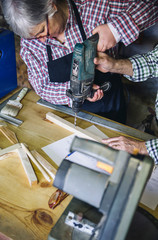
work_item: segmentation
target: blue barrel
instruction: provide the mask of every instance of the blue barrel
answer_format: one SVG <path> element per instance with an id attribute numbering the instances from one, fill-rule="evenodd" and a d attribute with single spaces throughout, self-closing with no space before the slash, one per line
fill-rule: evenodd
<path id="1" fill-rule="evenodd" d="M 15 48 L 14 33 L 8 30 L 2 29 L 0 29 L 0 98 L 1 98 L 11 91 L 17 87 L 17 80 L 16 65 Z"/>

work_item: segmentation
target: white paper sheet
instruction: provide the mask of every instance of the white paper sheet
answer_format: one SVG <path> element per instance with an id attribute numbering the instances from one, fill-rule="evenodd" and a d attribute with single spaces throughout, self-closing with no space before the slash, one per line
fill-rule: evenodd
<path id="1" fill-rule="evenodd" d="M 42 148 L 43 151 L 59 166 L 62 160 L 70 153 L 69 149 L 73 139 L 75 135 L 76 134 L 73 134 L 60 140 L 50 144 Z M 107 136 L 101 131 L 96 127 L 93 125 L 86 129 L 86 130 L 92 133 L 101 137 L 102 138 L 107 138 Z"/>
<path id="2" fill-rule="evenodd" d="M 158 167 L 156 167 L 155 171 L 154 169 L 151 176 L 146 186 L 142 196 L 140 202 L 148 207 L 154 211 L 158 204 Z"/>

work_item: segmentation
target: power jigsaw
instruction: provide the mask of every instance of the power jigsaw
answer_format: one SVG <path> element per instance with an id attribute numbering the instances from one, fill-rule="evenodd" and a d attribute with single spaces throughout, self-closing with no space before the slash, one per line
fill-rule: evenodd
<path id="1" fill-rule="evenodd" d="M 94 94 L 93 85 L 95 73 L 95 66 L 93 61 L 96 56 L 98 39 L 99 39 L 99 34 L 94 34 L 96 35 L 93 35 L 82 43 L 77 43 L 75 46 L 72 59 L 71 71 L 70 80 L 70 89 L 67 90 L 66 95 L 72 99 L 72 110 L 73 110 L 75 114 L 75 118 L 74 123 L 76 127 L 76 119 L 77 113 L 81 110 L 83 102 L 89 97 L 92 98 Z M 109 90 L 110 86 L 110 82 L 105 82 L 104 86 L 99 87 L 105 91 Z"/>
<path id="2" fill-rule="evenodd" d="M 64 159 L 61 163 L 58 169 L 53 182 L 53 186 L 73 196 L 73 198 L 69 205 L 53 228 L 48 237 L 48 240 L 121 240 L 125 240 L 131 223 L 139 201 L 145 186 L 153 170 L 154 162 L 149 156 L 132 155 L 124 151 L 119 151 L 111 148 L 101 143 L 75 136 L 70 147 L 71 156 Z M 138 227 L 131 229 L 136 229 L 134 236 L 141 236 L 136 234 Z M 127 239 L 137 239 L 131 237 Z M 81 157 L 83 161 L 80 161 Z"/>

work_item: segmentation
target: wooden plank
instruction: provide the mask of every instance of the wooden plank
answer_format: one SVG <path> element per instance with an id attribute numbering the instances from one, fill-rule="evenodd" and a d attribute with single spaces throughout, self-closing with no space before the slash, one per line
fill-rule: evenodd
<path id="1" fill-rule="evenodd" d="M 102 139 L 100 137 L 93 134 L 77 126 L 75 128 L 74 124 L 71 123 L 50 112 L 49 111 L 46 115 L 46 119 L 66 129 L 74 133 L 78 136 L 81 137 L 86 138 L 100 142 L 101 142 Z"/>
<path id="2" fill-rule="evenodd" d="M 35 150 L 31 151 L 31 152 L 36 159 L 42 166 L 53 179 L 55 178 L 56 172 L 57 170 L 44 158 Z"/>
<path id="3" fill-rule="evenodd" d="M 0 122 L 0 130 L 9 141 L 13 144 L 19 143 L 18 142 L 18 140 L 15 133 L 9 129 L 7 128 L 7 124 L 2 122 Z"/>
<path id="4" fill-rule="evenodd" d="M 37 184 L 37 178 L 35 174 L 31 164 L 26 154 L 22 149 L 21 144 L 16 144 L 12 146 L 4 149 L 2 150 L 0 150 L 0 160 L 2 160 L 7 159 L 7 158 L 12 156 L 13 152 L 16 152 L 17 151 L 21 160 L 21 162 L 23 166 L 25 172 L 29 181 L 29 183 L 31 186 L 35 184 Z"/>
<path id="5" fill-rule="evenodd" d="M 29 156 L 32 161 L 37 167 L 41 172 L 47 181 L 50 182 L 51 180 L 47 173 L 37 161 L 32 154 L 22 142 L 21 145 L 26 154 Z"/>
<path id="6" fill-rule="evenodd" d="M 0 156 L 0 160 L 3 160 L 9 158 L 7 157 L 12 157 L 14 153 L 15 152 L 17 151 L 15 149 L 15 151 L 11 152 L 6 153 Z"/>
<path id="7" fill-rule="evenodd" d="M 17 149 L 21 148 L 21 144 L 20 143 L 16 143 L 18 144 L 15 144 L 11 146 L 4 149 L 0 150 L 0 156 L 7 153 L 16 151 Z"/>
<path id="8" fill-rule="evenodd" d="M 81 119 L 91 123 L 91 124 L 95 124 L 102 127 L 106 128 L 106 132 L 107 134 L 107 129 L 110 130 L 109 132 L 113 131 L 118 132 L 118 133 L 129 137 L 129 136 L 140 140 L 144 140 L 146 141 L 150 139 L 154 139 L 157 138 L 157 137 L 139 130 L 122 124 L 106 118 L 103 118 L 97 115 L 92 114 L 94 113 L 83 112 L 85 111 L 80 111 L 77 115 L 77 119 Z M 38 100 L 37 104 L 40 104 L 41 106 L 45 106 L 49 108 L 57 111 L 63 113 L 73 116 L 75 116 L 75 114 L 71 108 L 63 105 L 56 105 L 48 102 L 42 99 L 41 99 L 39 100 Z"/>
<path id="9" fill-rule="evenodd" d="M 49 208 L 48 203 L 49 199 L 51 195 L 56 189 L 50 183 L 41 181 L 39 180 L 39 184 L 30 187 L 27 177 L 25 173 L 18 154 L 16 150 L 16 152 L 12 152 L 12 156 L 8 157 L 5 161 L 0 161 L 0 215 L 0 231 L 7 235 L 7 236 L 16 240 L 46 240 L 50 231 L 57 219 L 58 214 L 61 214 L 62 208 L 59 207 L 55 213 Z"/>
<path id="10" fill-rule="evenodd" d="M 48 202 L 52 194 L 56 189 L 51 183 L 43 182 L 43 177 L 36 167 L 34 168 L 40 183 L 32 187 L 26 182 L 28 181 L 19 158 L 17 151 L 12 153 L 5 161 L 0 161 L 0 190 L 0 231 L 15 240 L 47 240 L 52 227 L 53 227 L 73 197 L 69 195 L 59 206 L 53 210 L 49 208 Z M 49 161 L 48 156 L 42 152 L 41 148 L 49 144 L 69 135 L 69 132 L 55 124 L 51 124 L 47 121 L 44 120 L 50 109 L 35 103 L 39 100 L 39 97 L 32 89 L 23 100 L 24 107 L 19 113 L 18 118 L 22 119 L 24 123 L 17 127 L 11 124 L 7 124 L 9 128 L 15 132 L 19 139 L 19 141 L 27 144 L 31 150 L 36 149 L 45 159 Z M 109 137 L 113 137 L 121 135 L 118 131 L 114 131 L 105 127 L 101 127 L 102 131 Z M 85 129 L 91 125 L 93 125 L 83 119 L 82 121 L 78 121 L 80 127 Z M 58 112 L 59 116 L 66 118 L 73 123 L 74 118 L 65 114 Z M 158 207 L 155 212 L 147 209 L 152 215 L 158 218 Z M 1 148 L 5 148 L 9 146 L 7 142 L 1 141 Z M 51 111 L 55 113 L 56 111 L 51 110 Z"/>
<path id="11" fill-rule="evenodd" d="M 8 140 L 13 144 L 19 143 L 18 142 L 18 140 L 15 133 L 6 127 L 1 127 L 0 129 L 1 131 Z"/>
<path id="12" fill-rule="evenodd" d="M 35 185 L 36 185 L 38 181 L 35 173 L 29 159 L 27 155 L 22 148 L 18 149 L 17 150 L 18 153 L 22 164 L 27 177 L 29 182 L 30 186 Z"/>

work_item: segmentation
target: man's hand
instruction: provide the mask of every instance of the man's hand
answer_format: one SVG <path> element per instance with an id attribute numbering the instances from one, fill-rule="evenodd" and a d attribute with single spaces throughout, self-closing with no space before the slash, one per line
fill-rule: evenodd
<path id="1" fill-rule="evenodd" d="M 91 102 L 95 102 L 101 99 L 102 99 L 103 95 L 104 96 L 103 92 L 98 85 L 94 84 L 93 85 L 93 89 L 97 91 L 95 92 L 93 98 L 87 98 L 87 100 Z"/>
<path id="2" fill-rule="evenodd" d="M 98 56 L 95 58 L 94 59 L 94 64 L 96 64 L 96 68 L 102 72 L 107 73 L 105 72 L 109 72 L 123 74 L 131 76 L 133 76 L 133 69 L 131 61 L 128 59 L 115 59 L 111 57 L 104 53 L 98 52 Z"/>
<path id="3" fill-rule="evenodd" d="M 130 154 L 139 153 L 139 154 L 148 155 L 147 148 L 146 150 L 145 142 L 143 142 L 131 139 L 123 136 L 118 136 L 120 137 L 116 137 L 105 139 L 102 140 L 103 143 L 115 149 L 119 150 L 123 150 L 129 152 Z"/>
<path id="4" fill-rule="evenodd" d="M 98 56 L 95 58 L 94 59 L 94 64 L 95 64 L 97 69 L 100 71 L 105 73 L 108 72 L 113 71 L 111 70 L 115 67 L 114 66 L 116 60 L 113 58 L 104 53 L 98 52 Z"/>
<path id="5" fill-rule="evenodd" d="M 99 35 L 99 41 L 97 46 L 97 50 L 101 52 L 105 52 L 105 50 L 109 49 L 115 46 L 116 44 L 117 43 L 115 38 L 107 24 L 102 24 L 104 25 L 100 25 L 95 28 L 92 33 L 94 34 L 98 33 Z"/>

